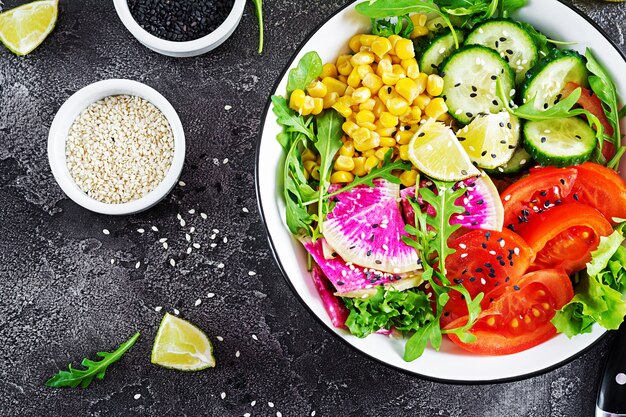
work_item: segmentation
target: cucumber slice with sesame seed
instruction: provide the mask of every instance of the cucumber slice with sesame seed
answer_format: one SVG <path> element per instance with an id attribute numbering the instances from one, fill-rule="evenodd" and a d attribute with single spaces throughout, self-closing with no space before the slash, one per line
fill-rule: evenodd
<path id="1" fill-rule="evenodd" d="M 529 102 L 536 98 L 535 107 L 538 110 L 551 108 L 560 98 L 560 94 L 567 83 L 572 82 L 584 87 L 588 87 L 588 81 L 589 73 L 586 67 L 585 58 L 575 51 L 569 50 L 561 50 L 555 49 L 547 56 L 539 61 L 526 75 L 526 80 L 522 88 L 522 97 L 525 102 Z"/>
<path id="2" fill-rule="evenodd" d="M 446 33 L 434 38 L 426 48 L 422 51 L 419 65 L 422 72 L 428 74 L 439 73 L 439 67 L 443 61 L 447 58 L 457 49 L 456 47 L 454 38 L 451 32 Z M 462 42 L 464 38 L 464 33 L 457 30 L 456 32 L 459 42 Z"/>
<path id="3" fill-rule="evenodd" d="M 527 121 L 523 129 L 525 150 L 540 164 L 561 167 L 576 165 L 586 162 L 590 158 L 596 147 L 597 141 L 595 132 L 583 119 L 576 117 L 539 121 Z"/>
<path id="4" fill-rule="evenodd" d="M 536 45 L 529 33 L 520 26 L 517 22 L 507 19 L 494 19 L 481 24 L 475 28 L 467 37 L 465 44 L 474 44 L 486 46 L 497 51 L 500 55 L 511 67 L 515 71 L 516 83 L 522 83 L 528 70 L 535 65 L 538 60 L 538 53 Z"/>
<path id="5" fill-rule="evenodd" d="M 511 91 L 514 95 L 514 74 L 511 68 L 500 56 L 495 50 L 479 45 L 469 45 L 461 48 L 455 52 L 442 64 L 444 84 L 443 92 L 450 115 L 463 124 L 467 124 L 480 114 L 497 113 L 503 109 L 503 104 L 496 94 L 496 79 L 500 76 L 503 91 Z"/>
<path id="6" fill-rule="evenodd" d="M 522 171 L 533 163 L 533 159 L 531 155 L 525 150 L 523 146 L 518 146 L 515 150 L 510 160 L 505 164 L 498 167 L 494 169 L 484 169 L 489 174 L 498 176 L 503 175 L 515 174 Z"/>

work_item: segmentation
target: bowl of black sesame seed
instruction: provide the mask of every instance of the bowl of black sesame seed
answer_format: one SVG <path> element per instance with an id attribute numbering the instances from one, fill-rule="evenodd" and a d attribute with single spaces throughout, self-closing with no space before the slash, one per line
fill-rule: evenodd
<path id="1" fill-rule="evenodd" d="M 182 124 L 175 110 L 165 97 L 147 85 L 131 80 L 114 79 L 97 82 L 87 86 L 72 95 L 59 109 L 50 128 L 48 143 L 48 157 L 53 175 L 63 192 L 76 203 L 94 212 L 112 215 L 126 215 L 144 211 L 161 201 L 176 185 L 181 174 L 185 158 L 185 139 Z"/>
<path id="2" fill-rule="evenodd" d="M 245 5 L 245 0 L 114 0 L 114 4 L 119 17 L 124 25 L 138 41 L 150 49 L 164 55 L 176 57 L 187 57 L 201 55 L 214 49 L 220 45 L 234 32 L 242 17 Z"/>

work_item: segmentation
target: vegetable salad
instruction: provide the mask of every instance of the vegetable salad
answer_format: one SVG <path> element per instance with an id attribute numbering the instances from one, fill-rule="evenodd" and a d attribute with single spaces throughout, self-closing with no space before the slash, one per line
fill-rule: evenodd
<path id="1" fill-rule="evenodd" d="M 277 138 L 287 155 L 282 170 L 286 225 L 308 251 L 311 276 L 334 326 L 347 328 L 355 337 L 397 333 L 406 336 L 405 361 L 417 359 L 429 345 L 439 350 L 444 335 L 461 348 L 478 354 L 499 355 L 515 353 L 543 343 L 559 332 L 571 337 L 590 331 L 595 322 L 608 329 L 617 329 L 626 315 L 626 256 L 623 227 L 626 216 L 626 184 L 616 171 L 625 150 L 621 143 L 619 97 L 609 74 L 588 48 L 584 56 L 566 48 L 568 43 L 549 39 L 529 24 L 511 19 L 511 13 L 525 5 L 525 0 L 379 0 L 357 3 L 356 10 L 372 20 L 371 33 L 356 33 L 349 41 L 350 52 L 325 65 L 315 51 L 305 54 L 288 76 L 286 96 L 272 96 L 273 110 L 283 130 Z"/>

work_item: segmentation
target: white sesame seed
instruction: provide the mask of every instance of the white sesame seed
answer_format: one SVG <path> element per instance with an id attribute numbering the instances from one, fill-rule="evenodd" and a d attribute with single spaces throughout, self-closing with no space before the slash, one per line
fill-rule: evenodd
<path id="1" fill-rule="evenodd" d="M 503 238 L 500 242 L 500 246 L 503 247 L 505 247 L 506 242 L 505 241 Z"/>
<path id="2" fill-rule="evenodd" d="M 212 232 L 216 234 L 219 234 L 220 231 L 217 229 L 212 229 Z"/>
<path id="3" fill-rule="evenodd" d="M 230 105 L 225 105 L 224 107 L 225 111 L 226 109 L 227 111 L 232 109 L 232 106 Z"/>
<path id="4" fill-rule="evenodd" d="M 492 250 L 488 252 L 490 253 L 488 254 L 495 255 L 496 255 L 496 252 L 493 250 Z"/>
<path id="5" fill-rule="evenodd" d="M 445 48 L 440 48 L 438 52 L 440 53 L 438 54 L 444 54 L 446 50 Z"/>
<path id="6" fill-rule="evenodd" d="M 227 393 L 223 392 L 220 394 L 221 398 L 221 399 L 225 399 L 226 398 L 226 394 Z"/>
<path id="7" fill-rule="evenodd" d="M 522 159 L 519 163 L 520 165 L 524 165 L 527 161 L 528 160 Z M 509 198 L 511 197 L 509 196 L 508 196 Z"/>
<path id="8" fill-rule="evenodd" d="M 314 417 L 316 415 L 316 411 L 314 410 L 313 410 L 310 415 L 312 417 Z M 478 29 L 481 30 L 483 29 Z"/>
<path id="9" fill-rule="evenodd" d="M 227 243 L 228 241 L 227 237 L 224 237 L 223 239 L 223 243 Z"/>
<path id="10" fill-rule="evenodd" d="M 194 248 L 199 249 L 201 247 L 199 243 L 193 243 L 192 245 Z"/>
<path id="11" fill-rule="evenodd" d="M 207 298 L 211 298 L 215 297 L 215 294 L 211 292 L 207 294 Z"/>
<path id="12" fill-rule="evenodd" d="M 112 264 L 116 263 L 115 262 L 115 259 L 111 259 L 110 262 Z"/>
<path id="13" fill-rule="evenodd" d="M 224 158 L 222 162 L 223 164 L 227 164 L 229 161 L 229 159 L 228 158 Z"/>
<path id="14" fill-rule="evenodd" d="M 186 183 L 185 182 L 181 180 L 181 181 L 178 182 L 179 186 L 181 187 L 185 187 L 186 185 Z"/>
<path id="15" fill-rule="evenodd" d="M 178 213 L 177 216 L 177 220 L 182 220 L 182 217 L 180 213 Z"/>
<path id="16" fill-rule="evenodd" d="M 135 394 L 133 398 L 136 400 L 140 399 L 141 398 L 141 394 L 140 393 L 136 393 L 138 394 Z"/>
<path id="17" fill-rule="evenodd" d="M 191 241 L 191 237 L 190 234 L 186 233 L 188 234 L 185 234 L 185 239 L 189 242 Z"/>
<path id="18" fill-rule="evenodd" d="M 282 413 L 279 411 L 276 412 L 276 417 L 282 417 Z"/>
<path id="19" fill-rule="evenodd" d="M 193 247 L 188 247 L 186 251 L 187 254 L 191 254 L 193 249 L 191 248 Z"/>
<path id="20" fill-rule="evenodd" d="M 481 278 L 481 284 L 486 285 L 486 281 L 485 278 Z"/>
<path id="21" fill-rule="evenodd" d="M 236 350 L 235 357 L 238 358 L 239 358 L 241 354 L 239 350 L 237 352 Z"/>
<path id="22" fill-rule="evenodd" d="M 461 258 L 464 258 L 468 256 L 468 254 L 467 253 L 463 253 L 462 255 L 461 253 Z"/>
<path id="23" fill-rule="evenodd" d="M 216 336 L 216 339 L 221 342 L 224 340 L 222 336 Z"/>
<path id="24" fill-rule="evenodd" d="M 193 234 L 195 232 L 196 228 L 192 226 L 189 230 L 189 233 Z"/>
<path id="25" fill-rule="evenodd" d="M 223 263 L 219 263 L 217 266 L 217 268 L 221 269 L 224 268 L 225 265 Z"/>
<path id="26" fill-rule="evenodd" d="M 256 400 L 253 400 L 250 405 L 253 407 L 256 405 Z"/>
<path id="27" fill-rule="evenodd" d="M 142 228 L 139 228 L 138 230 L 137 228 L 137 232 L 141 234 L 142 234 L 146 231 Z"/>
<path id="28" fill-rule="evenodd" d="M 250 276 L 255 276 L 256 274 L 256 272 L 254 271 L 249 271 L 248 274 Z"/>
<path id="29" fill-rule="evenodd" d="M 153 309 L 157 312 L 160 312 L 162 310 L 162 306 L 157 306 Z"/>
<path id="30" fill-rule="evenodd" d="M 181 312 L 177 309 L 173 309 L 173 311 L 175 315 L 179 315 L 180 313 Z"/>
<path id="31" fill-rule="evenodd" d="M 246 413 L 243 414 L 243 417 L 250 417 L 251 415 L 251 414 L 246 412 Z"/>
<path id="32" fill-rule="evenodd" d="M 245 207 L 243 207 L 242 210 L 244 213 L 249 213 L 249 210 Z"/>
<path id="33" fill-rule="evenodd" d="M 160 238 L 159 241 L 161 243 L 167 242 L 168 239 L 166 238 Z"/>
<path id="34" fill-rule="evenodd" d="M 519 247 L 515 247 L 514 250 L 515 255 L 519 256 L 520 252 L 520 251 Z"/>
<path id="35" fill-rule="evenodd" d="M 208 217 L 206 213 L 200 213 L 200 215 L 202 218 L 203 219 L 207 219 L 207 217 Z"/>
<path id="36" fill-rule="evenodd" d="M 141 262 L 139 261 L 135 264 L 135 268 L 137 269 L 140 268 L 141 264 Z"/>
<path id="37" fill-rule="evenodd" d="M 202 302 L 202 300 L 201 299 L 197 299 L 194 304 L 195 306 L 199 306 Z"/>
<path id="38" fill-rule="evenodd" d="M 155 232 L 158 232 L 159 230 L 156 226 L 152 226 L 151 229 L 152 230 Z"/>
<path id="39" fill-rule="evenodd" d="M 104 229 L 102 230 L 103 234 L 108 235 L 110 235 L 110 231 L 108 229 Z"/>
<path id="40" fill-rule="evenodd" d="M 170 260 L 169 262 L 171 266 L 175 266 L 176 265 L 176 261 L 174 259 L 170 259 Z"/>
<path id="41" fill-rule="evenodd" d="M 214 248 L 218 245 L 215 243 L 211 243 L 210 246 L 212 248 Z"/>
<path id="42" fill-rule="evenodd" d="M 180 221 L 180 225 L 181 227 L 185 227 L 186 223 L 187 222 L 183 219 L 181 220 Z"/>
<path id="43" fill-rule="evenodd" d="M 211 234 L 209 238 L 212 240 L 214 240 L 216 238 L 216 234 Z"/>
<path id="44" fill-rule="evenodd" d="M 507 195 L 506 197 L 505 195 L 505 201 L 509 201 L 511 199 L 511 195 Z"/>
<path id="45" fill-rule="evenodd" d="M 268 406 L 271 408 L 275 407 L 274 406 L 274 403 L 272 402 L 268 402 Z"/>
<path id="46" fill-rule="evenodd" d="M 459 247 L 462 249 L 466 249 L 467 247 L 467 245 L 462 243 L 458 245 L 460 246 Z"/>
<path id="47" fill-rule="evenodd" d="M 258 341 L 258 337 L 254 334 L 251 335 L 253 336 L 251 336 L 253 340 Z"/>
<path id="48" fill-rule="evenodd" d="M 163 245 L 163 248 L 167 250 L 169 246 L 167 242 L 165 242 L 161 245 Z"/>

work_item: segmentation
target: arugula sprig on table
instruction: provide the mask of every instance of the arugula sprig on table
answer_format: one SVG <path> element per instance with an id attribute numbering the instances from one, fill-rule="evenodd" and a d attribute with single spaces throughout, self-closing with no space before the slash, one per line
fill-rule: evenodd
<path id="1" fill-rule="evenodd" d="M 481 311 L 482 292 L 473 299 L 463 285 L 453 285 L 447 276 L 445 264 L 447 256 L 454 253 L 454 249 L 448 247 L 447 243 L 449 238 L 461 226 L 449 224 L 453 215 L 464 213 L 464 209 L 455 204 L 456 200 L 465 193 L 463 188 L 454 189 L 453 184 L 431 179 L 438 190 L 437 194 L 427 188 L 419 188 L 418 192 L 424 202 L 431 205 L 436 212 L 436 216 L 428 216 L 418 203 L 417 197 L 409 201 L 415 212 L 415 227 L 407 225 L 406 230 L 412 237 L 403 236 L 403 241 L 417 250 L 421 257 L 424 269 L 423 279 L 428 282 L 436 298 L 436 313 L 433 320 L 416 330 L 407 342 L 404 355 L 405 361 L 412 361 L 421 356 L 429 342 L 434 349 L 438 350 L 442 342 L 442 334 L 454 333 L 465 343 L 472 343 L 477 338 L 469 332 Z M 444 308 L 448 301 L 450 291 L 457 291 L 461 293 L 467 304 L 468 310 L 468 322 L 461 328 L 442 330 L 440 326 L 440 321 Z"/>
<path id="2" fill-rule="evenodd" d="M 94 361 L 87 358 L 84 358 L 81 364 L 85 369 L 80 369 L 72 368 L 71 363 L 68 366 L 69 371 L 60 371 L 46 382 L 47 386 L 56 388 L 67 387 L 77 388 L 75 387 L 87 388 L 93 382 L 94 378 L 101 380 L 105 377 L 106 372 L 109 366 L 120 359 L 135 343 L 141 334 L 138 332 L 121 345 L 113 352 L 97 352 L 97 356 L 103 359 L 98 361 Z"/>
<path id="3" fill-rule="evenodd" d="M 262 0 L 251 0 L 254 5 L 259 27 L 259 43 L 258 52 L 260 55 L 263 51 L 264 43 L 264 21 L 262 5 Z"/>

